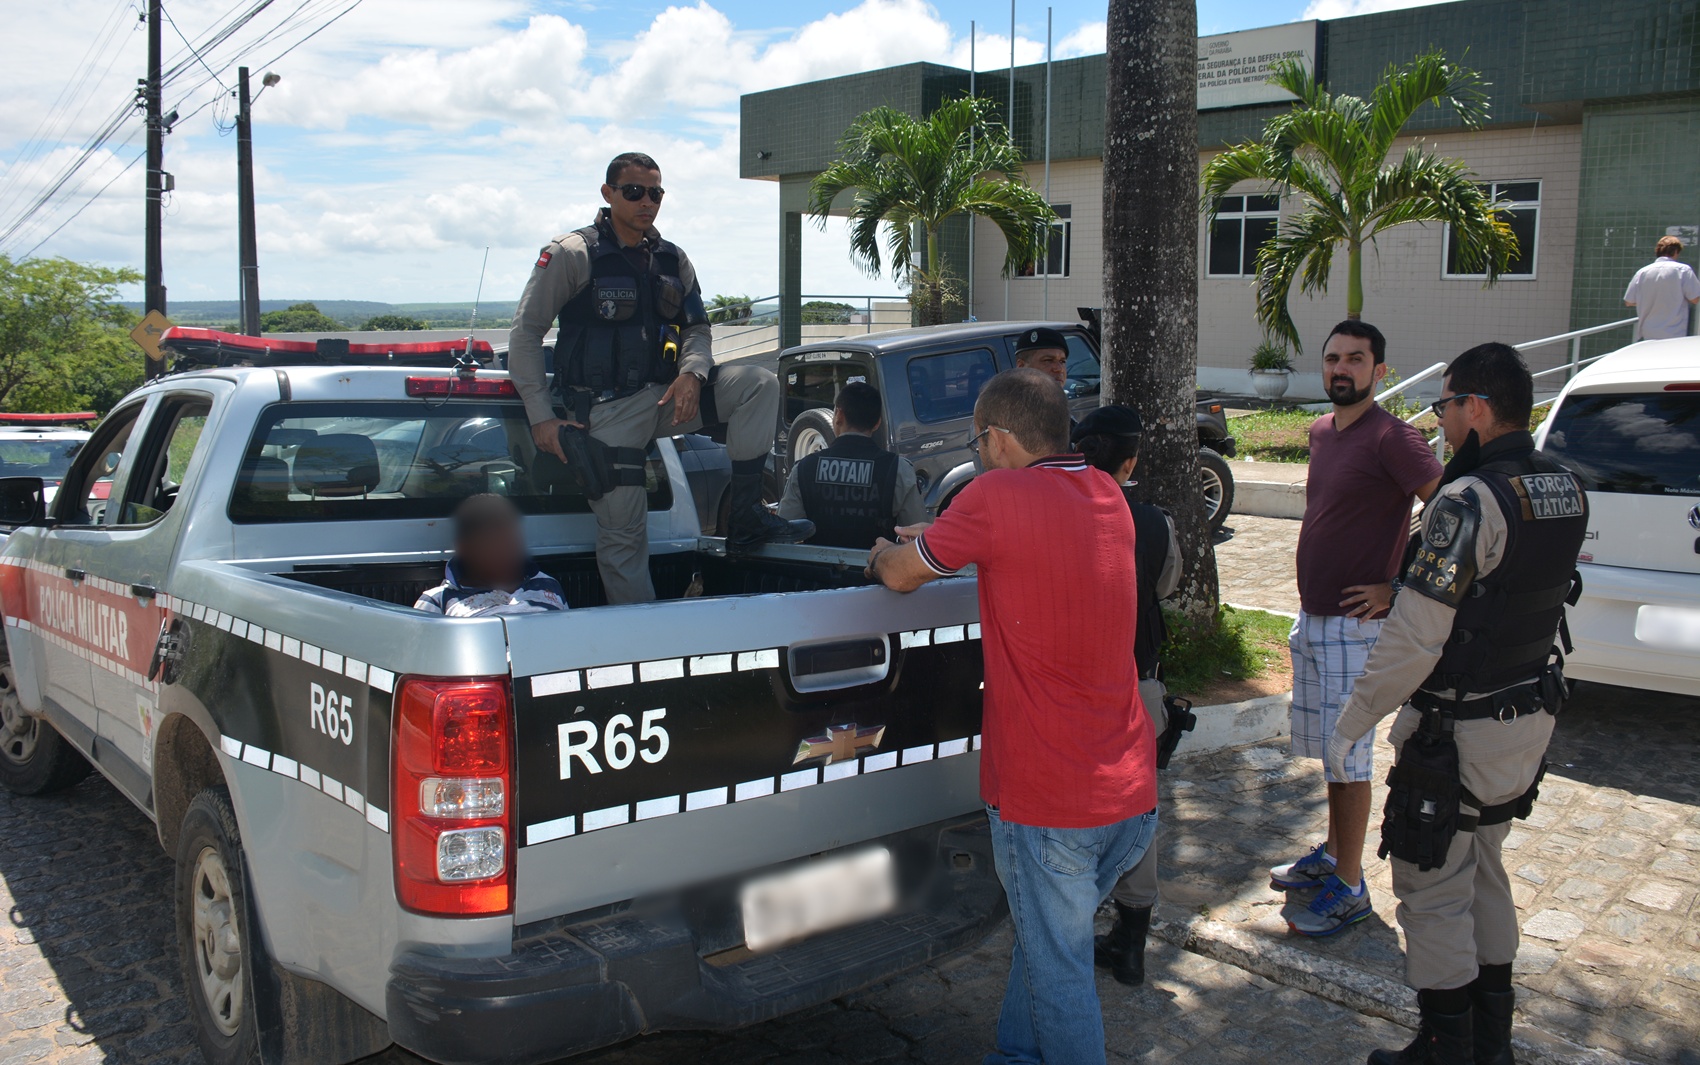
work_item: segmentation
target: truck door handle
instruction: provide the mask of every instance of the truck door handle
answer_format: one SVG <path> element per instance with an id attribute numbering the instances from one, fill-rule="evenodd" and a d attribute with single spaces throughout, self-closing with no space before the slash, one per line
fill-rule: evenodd
<path id="1" fill-rule="evenodd" d="M 79 583 L 85 580 L 86 576 L 86 571 L 82 569 L 73 567 L 65 567 L 64 574 L 69 580 Z"/>
<path id="2" fill-rule="evenodd" d="M 157 597 L 157 591 L 154 586 L 142 584 L 132 584 L 130 588 L 132 595 L 139 599 L 153 599 Z"/>
<path id="3" fill-rule="evenodd" d="M 889 673 L 891 656 L 889 637 L 880 635 L 795 644 L 787 648 L 787 664 L 792 686 L 800 693 L 822 692 L 877 683 L 884 680 Z"/>

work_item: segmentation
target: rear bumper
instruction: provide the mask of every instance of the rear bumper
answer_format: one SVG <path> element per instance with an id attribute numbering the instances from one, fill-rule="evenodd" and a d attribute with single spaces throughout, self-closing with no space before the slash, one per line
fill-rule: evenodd
<path id="1" fill-rule="evenodd" d="M 1575 651 L 1565 660 L 1565 674 L 1569 678 L 1686 695 L 1700 695 L 1700 656 L 1690 651 L 1654 645 L 1640 639 L 1636 634 L 1639 611 L 1643 605 L 1660 605 L 1700 611 L 1700 575 L 1587 564 L 1578 567 L 1583 579 L 1583 593 L 1579 602 L 1566 613 Z"/>
<path id="2" fill-rule="evenodd" d="M 917 828 L 878 840 L 893 851 L 904 904 L 885 918 L 821 934 L 768 954 L 750 955 L 741 945 L 735 884 L 693 890 L 664 906 L 633 908 L 584 920 L 564 919 L 523 928 L 511 954 L 496 958 L 454 959 L 407 952 L 394 963 L 387 991 L 388 1024 L 394 1041 L 421 1056 L 450 1065 L 531 1065 L 595 1049 L 650 1031 L 666 1029 L 727 1029 L 763 1021 L 846 994 L 980 940 L 1007 912 L 996 876 L 985 818 L 981 815 Z"/>

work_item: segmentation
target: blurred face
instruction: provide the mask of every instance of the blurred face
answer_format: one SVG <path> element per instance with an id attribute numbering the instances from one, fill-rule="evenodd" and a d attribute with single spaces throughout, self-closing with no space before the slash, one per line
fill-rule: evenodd
<path id="1" fill-rule="evenodd" d="M 514 588 L 524 579 L 523 571 L 526 552 L 520 524 L 506 523 L 487 527 L 459 540 L 455 546 L 463 577 L 472 586 Z"/>
<path id="2" fill-rule="evenodd" d="M 1054 348 L 1024 350 L 1017 358 L 1018 367 L 1037 369 L 1055 379 L 1060 386 L 1067 387 L 1067 366 L 1068 356 L 1065 350 Z"/>
<path id="3" fill-rule="evenodd" d="M 613 222 L 620 228 L 639 233 L 647 232 L 653 225 L 661 205 L 653 200 L 647 190 L 661 188 L 661 175 L 659 171 L 627 166 L 619 174 L 615 185 L 604 184 L 601 189 L 602 197 L 608 205 Z M 643 186 L 646 192 L 635 201 L 627 199 L 624 189 L 632 185 Z"/>
<path id="4" fill-rule="evenodd" d="M 1370 339 L 1335 333 L 1329 339 L 1323 351 L 1323 376 L 1330 400 L 1335 406 L 1348 407 L 1360 403 L 1372 396 L 1386 372 L 1386 364 L 1376 365 Z"/>

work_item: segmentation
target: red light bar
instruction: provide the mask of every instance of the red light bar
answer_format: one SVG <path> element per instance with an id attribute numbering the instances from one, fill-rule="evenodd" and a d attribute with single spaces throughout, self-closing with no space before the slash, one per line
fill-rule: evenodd
<path id="1" fill-rule="evenodd" d="M 1700 391 L 1700 382 L 1682 382 L 1667 384 L 1663 389 L 1668 392 L 1687 392 Z"/>
<path id="2" fill-rule="evenodd" d="M 188 327 L 171 327 L 160 340 L 162 346 L 184 352 L 218 349 L 231 354 L 250 353 L 257 355 L 289 353 L 308 355 L 318 354 L 320 347 L 316 341 L 288 340 L 233 334 L 216 330 Z M 379 357 L 455 356 L 468 351 L 468 341 L 464 338 L 412 343 L 348 343 L 347 351 L 350 356 Z M 473 340 L 470 346 L 471 353 L 482 361 L 488 361 L 495 355 L 489 341 Z"/>
<path id="3" fill-rule="evenodd" d="M 0 413 L 0 425 L 59 425 L 79 423 L 97 420 L 99 416 L 97 412 L 88 411 L 68 413 L 16 413 L 10 412 Z"/>
<path id="4" fill-rule="evenodd" d="M 441 377 L 408 377 L 405 382 L 407 395 L 411 397 L 504 398 L 517 398 L 519 393 L 510 379 L 463 379 L 457 376 Z"/>

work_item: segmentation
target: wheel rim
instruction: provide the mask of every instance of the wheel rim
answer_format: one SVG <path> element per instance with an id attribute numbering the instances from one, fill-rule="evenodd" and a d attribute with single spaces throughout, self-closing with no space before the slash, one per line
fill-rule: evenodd
<path id="1" fill-rule="evenodd" d="M 799 459 L 824 449 L 827 445 L 824 435 L 819 430 L 805 427 L 797 433 L 795 447 L 795 457 Z"/>
<path id="2" fill-rule="evenodd" d="M 1201 491 L 1205 504 L 1208 519 L 1214 520 L 1221 508 L 1224 491 L 1223 482 L 1217 473 L 1207 467 L 1201 467 Z"/>
<path id="3" fill-rule="evenodd" d="M 240 932 L 226 864 L 216 848 L 205 847 L 197 858 L 192 883 L 193 929 L 196 972 L 199 977 L 204 1002 L 213 1023 L 224 1036 L 234 1036 L 241 1027 L 244 1008 L 244 983 Z"/>
<path id="4" fill-rule="evenodd" d="M 0 668 L 0 756 L 19 765 L 27 764 L 34 754 L 39 739 L 40 719 L 25 712 L 18 697 L 11 667 Z"/>

